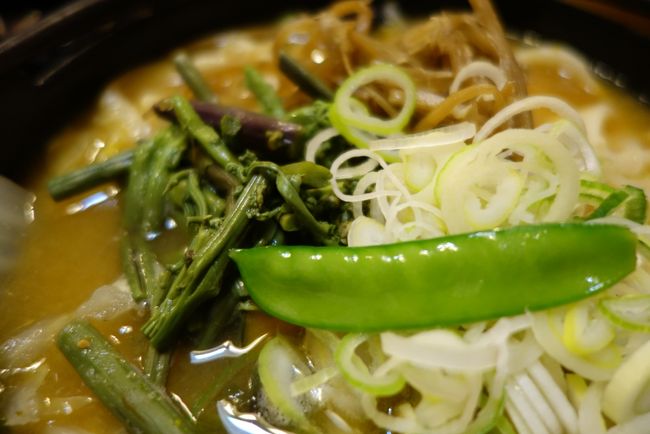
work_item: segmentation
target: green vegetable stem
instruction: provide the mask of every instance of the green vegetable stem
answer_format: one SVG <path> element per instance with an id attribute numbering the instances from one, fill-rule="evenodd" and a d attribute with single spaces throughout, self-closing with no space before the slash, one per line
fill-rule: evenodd
<path id="1" fill-rule="evenodd" d="M 251 67 L 247 67 L 244 71 L 246 86 L 255 96 L 263 110 L 265 114 L 281 119 L 286 115 L 281 100 L 271 85 L 265 81 L 264 77 L 255 69 Z"/>
<path id="2" fill-rule="evenodd" d="M 279 56 L 279 64 L 280 70 L 304 92 L 313 98 L 328 101 L 332 101 L 334 97 L 332 90 L 319 78 L 308 71 L 293 58 L 283 51 Z"/>
<path id="3" fill-rule="evenodd" d="M 262 175 L 254 175 L 246 185 L 236 203 L 234 208 L 216 230 L 206 226 L 196 234 L 189 249 L 192 253 L 174 279 L 165 298 L 158 307 L 153 307 L 151 317 L 143 327 L 143 331 L 150 339 L 153 345 L 160 349 L 168 348 L 183 322 L 201 302 L 218 294 L 220 281 L 228 261 L 227 250 L 237 245 L 248 226 L 252 210 L 257 209 L 262 194 L 268 183 Z"/>
<path id="4" fill-rule="evenodd" d="M 87 385 L 105 406 L 119 419 L 124 423 L 129 432 L 143 434 L 191 434 L 197 432 L 195 424 L 189 415 L 182 412 L 162 390 L 135 367 L 123 358 L 96 329 L 86 322 L 78 321 L 66 325 L 57 337 L 57 345 Z"/>
<path id="5" fill-rule="evenodd" d="M 115 156 L 105 161 L 92 164 L 88 166 L 54 178 L 48 182 L 48 190 L 52 198 L 57 201 L 65 199 L 75 194 L 79 193 L 106 182 L 112 181 L 127 173 L 133 159 L 133 151 L 129 150 Z"/>
<path id="6" fill-rule="evenodd" d="M 379 246 L 361 247 L 315 247 L 293 246 L 265 247 L 230 252 L 251 296 L 261 309 L 288 322 L 304 326 L 336 330 L 365 332 L 393 329 L 414 329 L 427 327 L 452 326 L 550 308 L 584 298 L 603 290 L 623 278 L 635 268 L 637 238 L 627 229 L 620 226 L 570 223 L 523 226 Z"/>
<path id="7" fill-rule="evenodd" d="M 197 98 L 202 101 L 213 103 L 217 103 L 217 98 L 203 77 L 185 53 L 180 53 L 174 57 L 174 65 L 186 84 Z"/>

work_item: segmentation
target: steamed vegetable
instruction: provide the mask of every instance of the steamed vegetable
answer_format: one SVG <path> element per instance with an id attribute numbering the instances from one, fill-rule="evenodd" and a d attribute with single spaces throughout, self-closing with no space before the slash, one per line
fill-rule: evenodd
<path id="1" fill-rule="evenodd" d="M 254 94 L 260 105 L 264 114 L 280 119 L 286 115 L 281 100 L 271 85 L 267 83 L 261 73 L 252 67 L 247 67 L 244 71 L 244 75 L 247 88 Z"/>
<path id="2" fill-rule="evenodd" d="M 248 226 L 250 208 L 255 208 L 259 196 L 266 186 L 266 180 L 260 176 L 254 176 L 248 183 L 231 212 L 217 229 L 206 228 L 195 237 L 190 249 L 194 252 L 193 257 L 188 259 L 176 275 L 161 305 L 152 311 L 151 317 L 143 327 L 143 331 L 150 339 L 153 345 L 160 349 L 168 348 L 190 314 L 203 302 L 219 293 L 221 279 L 228 263 L 227 250 L 237 245 Z"/>
<path id="3" fill-rule="evenodd" d="M 174 64 L 177 70 L 187 85 L 198 99 L 202 101 L 213 103 L 217 103 L 217 98 L 213 91 L 189 58 L 186 53 L 180 53 L 174 57 Z"/>
<path id="4" fill-rule="evenodd" d="M 105 338 L 93 327 L 86 322 L 78 321 L 69 324 L 63 328 L 57 339 L 58 346 L 87 385 L 95 394 L 125 425 L 131 433 L 153 434 L 189 434 L 197 432 L 190 417 L 177 408 L 167 395 L 136 368 L 120 356 Z"/>
<path id="5" fill-rule="evenodd" d="M 370 331 L 456 325 L 548 308 L 590 296 L 612 285 L 635 269 L 636 237 L 627 229 L 615 226 L 572 224 L 549 224 L 480 232 L 389 245 L 353 248 L 271 247 L 232 251 L 231 256 L 237 264 L 253 300 L 265 311 L 288 322 L 305 326 L 350 331 Z"/>
<path id="6" fill-rule="evenodd" d="M 302 137 L 302 127 L 294 123 L 276 119 L 272 117 L 238 108 L 218 105 L 209 103 L 194 101 L 191 105 L 204 122 L 214 128 L 220 128 L 222 120 L 229 117 L 238 121 L 241 127 L 237 135 L 238 139 L 252 150 L 265 152 L 274 151 L 290 150 L 299 143 Z M 164 116 L 170 116 L 171 107 L 167 105 L 159 105 L 155 108 Z"/>
<path id="7" fill-rule="evenodd" d="M 124 152 L 105 161 L 96 163 L 72 172 L 51 179 L 48 183 L 48 190 L 51 196 L 55 200 L 61 200 L 73 195 L 79 193 L 106 182 L 117 179 L 128 171 L 133 159 L 133 151 L 129 150 Z"/>

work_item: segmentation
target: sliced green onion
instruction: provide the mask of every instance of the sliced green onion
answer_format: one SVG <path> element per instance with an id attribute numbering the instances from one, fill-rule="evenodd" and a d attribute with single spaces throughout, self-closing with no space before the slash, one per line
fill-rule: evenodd
<path id="1" fill-rule="evenodd" d="M 533 221 L 564 221 L 573 214 L 579 195 L 579 170 L 568 150 L 556 138 L 533 130 L 510 129 L 496 134 L 483 142 L 464 147 L 448 159 L 445 165 L 439 171 L 434 192 L 436 202 L 439 206 L 450 233 L 457 233 L 489 228 L 506 224 L 516 224 Z M 521 155 L 523 161 L 512 161 L 504 156 L 504 150 Z M 549 205 L 537 208 L 547 200 Z"/>
<path id="2" fill-rule="evenodd" d="M 345 379 L 351 384 L 357 388 L 367 393 L 377 396 L 390 396 L 396 394 L 404 387 L 406 383 L 403 377 L 395 372 L 389 372 L 384 375 L 375 375 L 371 373 L 366 365 L 363 361 L 355 352 L 360 345 L 367 341 L 368 336 L 364 334 L 347 334 L 342 340 L 336 352 L 335 357 L 336 362 Z"/>
<path id="3" fill-rule="evenodd" d="M 644 224 L 646 220 L 647 208 L 647 199 L 644 190 L 633 186 L 628 185 L 624 187 L 624 191 L 628 194 L 628 198 L 624 206 L 624 217 L 637 223 Z"/>
<path id="4" fill-rule="evenodd" d="M 302 377 L 292 382 L 290 387 L 291 395 L 294 397 L 302 395 L 316 389 L 336 376 L 339 372 L 337 368 L 333 366 L 331 366 L 318 371 L 311 375 Z"/>
<path id="5" fill-rule="evenodd" d="M 499 422 L 503 417 L 503 413 L 505 405 L 505 393 L 501 393 L 499 397 L 490 396 L 473 421 L 469 425 L 465 431 L 465 434 L 483 434 L 490 433 L 493 428 L 497 428 L 499 426 Z"/>
<path id="6" fill-rule="evenodd" d="M 298 354 L 283 337 L 275 337 L 266 344 L 260 353 L 258 361 L 258 373 L 265 397 L 272 408 L 267 408 L 268 412 L 272 414 L 277 411 L 279 420 L 286 423 L 288 427 L 308 432 L 315 431 L 307 418 L 305 409 L 301 402 L 291 394 L 292 383 L 298 378 L 302 378 L 310 371 Z M 272 420 L 269 422 L 277 422 Z"/>
<path id="7" fill-rule="evenodd" d="M 348 142 L 360 148 L 368 148 L 371 141 L 376 140 L 377 136 L 361 130 L 351 127 L 341 115 L 334 105 L 331 105 L 329 111 L 329 117 L 332 125 Z"/>
<path id="8" fill-rule="evenodd" d="M 607 321 L 601 317 L 592 317 L 589 304 L 584 302 L 573 305 L 567 312 L 564 322 L 562 340 L 567 349 L 573 353 L 579 355 L 586 355 L 597 352 L 603 349 L 612 342 L 615 337 L 614 331 Z"/>
<path id="9" fill-rule="evenodd" d="M 583 194 L 599 198 L 603 200 L 612 193 L 616 192 L 616 189 L 606 184 L 596 181 L 585 179 L 581 179 L 580 184 L 580 191 L 581 195 Z"/>
<path id="10" fill-rule="evenodd" d="M 601 203 L 587 218 L 589 220 L 605 217 L 609 215 L 615 211 L 619 206 L 625 202 L 629 195 L 626 191 L 621 190 L 617 190 L 612 193 L 605 198 Z"/>
<path id="11" fill-rule="evenodd" d="M 629 330 L 650 333 L 650 295 L 629 295 L 620 297 L 606 298 L 601 300 L 598 306 L 602 313 L 614 324 L 622 328 Z"/>
<path id="12" fill-rule="evenodd" d="M 498 433 L 503 434 L 517 434 L 514 428 L 508 418 L 503 415 L 498 419 L 498 420 L 495 428 Z"/>
<path id="13" fill-rule="evenodd" d="M 563 316 L 563 310 L 541 312 L 531 315 L 533 322 L 532 328 L 536 339 L 542 348 L 565 367 L 586 378 L 593 381 L 604 381 L 609 380 L 620 361 L 616 347 L 610 346 L 599 352 L 588 357 L 576 355 L 567 349 L 562 342 Z"/>
<path id="14" fill-rule="evenodd" d="M 388 239 L 384 225 L 376 220 L 365 216 L 360 216 L 353 221 L 350 225 L 348 233 L 348 246 L 353 247 L 386 244 Z"/>
<path id="15" fill-rule="evenodd" d="M 644 224 L 646 220 L 647 208 L 647 199 L 644 190 L 635 186 L 626 185 L 623 189 L 617 190 L 610 186 L 599 182 L 586 180 L 581 180 L 580 187 L 580 199 L 586 203 L 596 207 L 596 208 L 587 218 L 587 220 L 602 218 L 614 214 L 621 215 L 625 218 L 640 224 Z"/>
<path id="16" fill-rule="evenodd" d="M 416 90 L 414 82 L 403 70 L 393 65 L 381 64 L 362 69 L 351 76 L 339 87 L 336 93 L 333 106 L 340 119 L 349 125 L 358 129 L 380 135 L 389 135 L 401 132 L 408 123 L 415 109 L 416 97 Z M 404 93 L 404 103 L 398 115 L 391 119 L 382 119 L 356 109 L 352 103 L 354 93 L 360 88 L 374 82 L 389 82 L 398 86 Z"/>
<path id="17" fill-rule="evenodd" d="M 402 70 L 395 66 L 383 64 L 369 67 L 358 71 L 347 79 L 339 88 L 336 93 L 333 104 L 330 106 L 329 115 L 332 125 L 350 143 L 360 148 L 368 148 L 370 142 L 382 137 L 401 133 L 409 122 L 415 109 L 416 97 L 415 85 L 409 76 Z M 393 83 L 404 91 L 404 103 L 396 117 L 389 119 L 383 119 L 372 115 L 366 106 L 353 96 L 356 91 L 363 86 L 377 81 Z M 395 152 L 382 152 L 382 157 L 389 162 L 395 162 L 400 160 Z"/>

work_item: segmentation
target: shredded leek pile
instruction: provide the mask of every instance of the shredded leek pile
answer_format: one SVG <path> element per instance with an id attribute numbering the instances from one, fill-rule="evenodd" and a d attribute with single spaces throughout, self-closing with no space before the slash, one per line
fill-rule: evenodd
<path id="1" fill-rule="evenodd" d="M 356 147 L 341 154 L 331 163 L 331 187 L 340 200 L 352 204 L 354 216 L 347 235 L 348 246 L 376 245 L 514 225 L 582 220 L 625 225 L 637 233 L 640 241 L 637 271 L 604 294 L 558 309 L 458 327 L 409 333 L 351 334 L 345 336 L 309 329 L 303 343 L 310 367 L 285 340 L 277 338 L 262 351 L 269 357 L 260 359 L 260 377 L 272 412 L 261 413 L 277 423 L 306 431 L 319 430 L 305 416 L 324 406 L 327 422 L 341 432 L 354 432 L 364 418 L 386 431 L 408 433 L 646 433 L 650 424 L 650 282 L 647 250 L 646 201 L 642 190 L 629 186 L 616 188 L 606 183 L 599 157 L 590 140 L 582 115 L 559 97 L 531 96 L 511 102 L 481 124 L 462 120 L 470 108 L 460 101 L 450 110 L 457 122 L 409 134 L 406 127 L 412 124 L 417 88 L 403 68 L 382 64 L 357 70 L 339 86 L 329 112 L 332 127 L 318 132 L 306 147 L 306 159 L 317 163 L 321 147 L 339 135 Z M 501 66 L 479 59 L 457 71 L 448 94 L 461 93 L 468 81 L 488 82 L 501 90 L 509 80 Z M 374 116 L 370 107 L 353 96 L 363 85 L 387 84 L 403 95 L 401 108 L 388 118 Z M 542 109 L 553 112 L 552 121 L 531 127 L 513 127 L 516 115 Z M 559 51 L 588 86 L 596 85 L 584 63 L 569 51 Z M 555 55 L 556 48 L 522 51 L 522 61 L 534 63 Z M 289 377 L 266 377 L 261 374 L 269 369 L 292 372 Z M 494 97 L 488 90 L 476 97 L 491 101 Z M 347 191 L 343 182 L 353 180 L 354 188 Z"/>

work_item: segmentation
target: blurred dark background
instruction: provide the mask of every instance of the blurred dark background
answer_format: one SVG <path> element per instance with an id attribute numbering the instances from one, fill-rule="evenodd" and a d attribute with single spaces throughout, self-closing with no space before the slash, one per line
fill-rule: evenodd
<path id="1" fill-rule="evenodd" d="M 25 173 L 24 167 L 38 152 L 43 143 L 72 116 L 86 107 L 107 80 L 124 70 L 162 55 L 174 47 L 207 33 L 238 26 L 271 21 L 290 11 L 322 8 L 328 1 L 285 0 L 281 2 L 204 0 L 70 0 L 66 1 L 4 1 L 0 6 L 0 173 L 19 181 Z M 650 89 L 650 0 L 494 0 L 508 30 L 519 34 L 532 33 L 546 39 L 566 42 L 587 56 L 611 79 L 646 102 Z M 398 1 L 406 15 L 427 14 L 442 8 L 468 9 L 466 0 Z"/>

